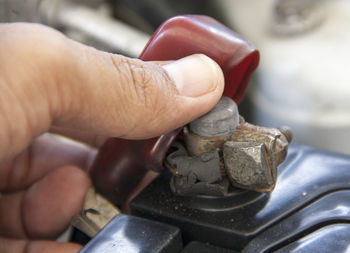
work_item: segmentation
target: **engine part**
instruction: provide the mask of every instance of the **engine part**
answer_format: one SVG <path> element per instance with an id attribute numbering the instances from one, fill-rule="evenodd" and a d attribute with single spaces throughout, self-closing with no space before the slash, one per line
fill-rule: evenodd
<path id="1" fill-rule="evenodd" d="M 154 60 L 175 60 L 196 53 L 203 53 L 215 60 L 222 68 L 225 78 L 225 86 L 224 95 L 233 98 L 236 102 L 240 102 L 243 96 L 251 74 L 258 65 L 259 55 L 258 51 L 232 31 L 213 19 L 205 16 L 188 15 L 175 17 L 168 20 L 159 27 L 141 54 L 140 59 L 149 61 Z M 142 141 L 134 141 L 111 138 L 101 147 L 90 171 L 95 188 L 116 205 L 123 205 L 130 194 L 135 188 L 148 170 L 163 171 L 163 162 L 167 151 L 181 129 L 178 129 L 154 139 Z"/>
<path id="2" fill-rule="evenodd" d="M 239 253 L 236 251 L 227 249 L 201 242 L 195 241 L 190 243 L 180 252 L 183 253 L 192 253 L 196 252 L 205 253 Z"/>
<path id="3" fill-rule="evenodd" d="M 222 147 L 223 145 L 227 140 L 225 136 L 221 136 L 207 137 L 200 136 L 188 130 L 188 127 L 184 127 L 183 132 L 186 145 L 186 148 L 188 152 L 191 156 L 198 156 L 203 153 L 209 152 Z"/>
<path id="4" fill-rule="evenodd" d="M 79 4 L 72 1 L 60 0 L 42 0 L 40 4 L 40 15 L 43 22 L 52 26 L 66 29 L 68 33 L 73 34 L 80 33 L 88 42 L 92 41 L 92 44 L 98 44 L 114 52 L 122 53 L 129 56 L 136 57 L 138 56 L 151 36 L 136 29 L 113 18 L 106 13 L 102 14 L 94 8 Z"/>
<path id="5" fill-rule="evenodd" d="M 172 174 L 164 172 L 135 198 L 130 205 L 132 214 L 173 225 L 181 229 L 184 246 L 192 241 L 199 241 L 232 250 L 248 252 L 290 252 L 291 248 L 298 252 L 347 252 L 349 246 L 350 188 L 350 156 L 344 155 L 309 147 L 292 144 L 285 162 L 278 167 L 278 179 L 274 190 L 270 193 L 261 193 L 230 187 L 228 195 L 219 197 L 209 196 L 180 196 L 173 194 L 169 186 Z"/>
<path id="6" fill-rule="evenodd" d="M 250 189 L 257 191 L 271 191 L 275 184 L 276 178 L 274 178 L 272 174 L 277 174 L 268 169 L 265 144 L 256 142 L 235 142 L 229 141 L 224 144 L 223 151 L 224 162 L 228 177 L 234 186 L 241 188 Z"/>
<path id="7" fill-rule="evenodd" d="M 173 192 L 180 195 L 205 195 L 222 196 L 227 194 L 229 184 L 228 180 L 223 180 L 222 175 L 222 163 L 219 154 L 219 149 L 216 149 L 210 152 L 203 153 L 198 156 L 189 156 L 187 151 L 184 146 L 177 142 L 173 144 L 173 148 L 178 148 L 178 150 L 170 154 L 166 159 L 166 163 L 175 176 L 171 179 L 170 185 Z"/>
<path id="8" fill-rule="evenodd" d="M 138 217 L 121 214 L 113 219 L 108 225 L 79 252 L 82 253 L 118 252 L 139 253 L 178 253 L 182 248 L 182 242 L 180 230 L 173 226 L 162 223 L 149 220 Z"/>
<path id="9" fill-rule="evenodd" d="M 239 117 L 238 109 L 234 101 L 227 97 L 222 97 L 216 106 L 209 112 L 205 115 L 191 123 L 184 130 L 185 148 L 179 144 L 175 146 L 178 150 L 169 154 L 166 160 L 168 166 L 173 173 L 173 177 L 171 181 L 171 189 L 175 194 L 184 195 L 189 195 L 204 194 L 217 196 L 227 194 L 227 178 L 230 180 L 233 186 L 246 189 L 263 192 L 269 192 L 273 190 L 275 186 L 277 178 L 277 166 L 283 162 L 287 154 L 289 142 L 292 140 L 292 131 L 287 127 L 283 127 L 279 129 L 256 126 L 245 122 L 243 117 Z M 195 129 L 196 133 L 192 133 L 192 128 Z M 216 177 L 221 172 L 221 178 Z"/>
<path id="10" fill-rule="evenodd" d="M 239 124 L 239 116 L 237 104 L 231 99 L 227 97 L 222 97 L 215 107 L 208 113 L 197 119 L 189 123 L 189 129 L 195 134 L 202 136 L 208 137 L 225 136 L 228 140 L 232 134 Z"/>
<path id="11" fill-rule="evenodd" d="M 176 143 L 172 146 L 178 147 L 179 151 L 174 152 L 169 155 L 166 160 L 168 162 L 174 167 L 177 168 L 174 174 L 179 174 L 189 176 L 194 175 L 196 181 L 198 180 L 204 182 L 213 183 L 222 179 L 220 164 L 219 149 L 209 152 L 204 153 L 199 156 L 195 157 L 188 156 L 188 155 L 184 147 L 179 144 L 180 143 Z"/>
<path id="12" fill-rule="evenodd" d="M 276 167 L 283 162 L 287 154 L 288 150 L 288 145 L 292 140 L 293 136 L 292 132 L 290 128 L 286 126 L 278 128 L 270 128 L 258 126 L 244 122 L 239 127 L 233 134 L 230 141 L 249 142 L 259 142 L 264 143 L 266 147 L 266 151 L 268 158 L 268 165 L 273 173 L 274 179 L 276 176 Z"/>

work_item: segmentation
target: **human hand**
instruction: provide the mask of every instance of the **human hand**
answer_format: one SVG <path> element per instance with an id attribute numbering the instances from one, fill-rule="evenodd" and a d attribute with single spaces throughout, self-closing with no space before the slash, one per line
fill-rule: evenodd
<path id="1" fill-rule="evenodd" d="M 61 243 L 47 240 L 53 239 L 67 227 L 72 216 L 80 211 L 87 191 L 91 183 L 86 172 L 96 153 L 94 147 L 98 147 L 107 136 L 134 139 L 139 139 L 157 136 L 181 126 L 207 112 L 214 106 L 222 95 L 224 83 L 222 72 L 216 63 L 202 55 L 191 56 L 171 63 L 149 63 L 99 51 L 70 40 L 55 30 L 39 25 L 19 23 L 17 24 L 0 24 L 0 214 L 0 252 L 76 252 L 81 246 L 71 243 Z M 45 132 L 57 132 L 75 139 L 81 142 L 66 141 Z"/>

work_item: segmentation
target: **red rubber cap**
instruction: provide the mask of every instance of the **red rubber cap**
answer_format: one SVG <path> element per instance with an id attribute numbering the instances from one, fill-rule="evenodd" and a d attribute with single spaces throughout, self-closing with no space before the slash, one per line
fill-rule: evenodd
<path id="1" fill-rule="evenodd" d="M 148 61 L 161 60 L 174 60 L 198 53 L 204 54 L 216 61 L 222 69 L 225 76 L 225 86 L 224 95 L 233 98 L 238 104 L 242 100 L 246 88 L 251 75 L 256 68 L 259 62 L 259 53 L 253 46 L 231 30 L 215 20 L 207 16 L 193 15 L 188 15 L 184 16 L 177 16 L 170 19 L 165 22 L 157 29 L 141 54 L 140 59 Z"/>

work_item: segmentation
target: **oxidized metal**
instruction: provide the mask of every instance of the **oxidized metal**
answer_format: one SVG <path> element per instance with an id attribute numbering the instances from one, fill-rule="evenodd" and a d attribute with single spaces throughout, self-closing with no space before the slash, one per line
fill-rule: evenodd
<path id="1" fill-rule="evenodd" d="M 213 195 L 217 196 L 226 194 L 228 190 L 228 179 L 234 187 L 237 187 L 262 192 L 269 192 L 273 190 L 275 186 L 277 177 L 277 166 L 284 161 L 287 154 L 289 142 L 292 140 L 292 131 L 287 127 L 283 127 L 279 129 L 256 126 L 245 122 L 243 118 L 239 116 L 237 107 L 231 105 L 234 101 L 228 102 L 229 98 L 223 97 L 218 104 L 212 111 L 191 123 L 189 126 L 184 128 L 184 134 L 185 146 L 179 143 L 174 146 L 176 150 L 167 157 L 166 164 L 170 169 L 173 174 L 171 182 L 171 188 L 174 193 L 181 195 L 196 195 L 200 194 Z M 193 128 L 197 133 L 192 132 Z"/>
<path id="2" fill-rule="evenodd" d="M 228 140 L 232 134 L 239 124 L 239 114 L 237 104 L 230 98 L 223 96 L 217 104 L 211 111 L 188 124 L 191 132 L 200 136 L 207 137 L 225 136 Z"/>
<path id="3" fill-rule="evenodd" d="M 266 147 L 264 143 L 254 142 L 235 142 L 229 141 L 224 144 L 223 151 L 224 162 L 228 178 L 234 186 L 241 188 L 249 189 L 257 191 L 270 191 L 274 186 L 276 178 L 274 178 L 275 174 L 270 169 L 267 164 L 268 164 L 266 152 Z"/>
<path id="4" fill-rule="evenodd" d="M 219 153 L 219 149 L 203 153 L 198 156 L 190 156 L 184 146 L 176 141 L 172 147 L 178 150 L 169 155 L 166 160 L 166 164 L 175 176 L 172 177 L 170 186 L 173 192 L 180 195 L 190 195 L 194 194 L 198 195 L 205 194 L 220 196 L 225 195 L 227 192 L 229 184 L 227 180 L 223 180 L 222 174 L 223 166 Z"/>
<path id="5" fill-rule="evenodd" d="M 218 148 L 222 148 L 225 141 L 230 139 L 233 133 L 238 126 L 240 119 L 238 109 L 236 103 L 231 99 L 227 97 L 222 97 L 215 107 L 211 111 L 199 118 L 189 123 L 189 127 L 184 127 L 184 135 L 185 139 L 186 147 L 188 151 L 191 156 L 197 156 L 203 153 L 212 151 Z"/>
<path id="6" fill-rule="evenodd" d="M 204 137 L 191 132 L 186 126 L 183 131 L 186 145 L 186 148 L 188 152 L 191 156 L 198 156 L 203 153 L 212 151 L 216 149 L 217 148 L 221 148 L 223 145 L 227 140 L 225 136 Z"/>
<path id="7" fill-rule="evenodd" d="M 267 168 L 271 173 L 275 182 L 277 175 L 277 166 L 284 161 L 288 151 L 288 145 L 292 139 L 292 133 L 290 129 L 286 127 L 281 128 L 282 132 L 278 129 L 274 128 L 270 128 L 258 126 L 253 125 L 243 121 L 233 134 L 230 141 L 239 142 L 255 142 L 264 143 L 266 151 Z M 274 185 L 271 190 L 273 189 Z"/>

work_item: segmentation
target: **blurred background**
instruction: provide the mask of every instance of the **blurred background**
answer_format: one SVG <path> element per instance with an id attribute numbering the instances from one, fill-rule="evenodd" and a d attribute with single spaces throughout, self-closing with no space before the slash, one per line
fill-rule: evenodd
<path id="1" fill-rule="evenodd" d="M 289 125 L 293 129 L 295 142 L 344 153 L 350 154 L 350 78 L 348 73 L 350 50 L 350 1 L 346 0 L 196 0 L 189 1 L 182 0 L 36 0 L 0 0 L 0 22 L 26 21 L 43 23 L 60 30 L 73 39 L 106 51 L 137 57 L 156 28 L 167 18 L 180 14 L 203 14 L 211 16 L 230 27 L 255 45 L 262 52 L 260 65 L 249 86 L 247 94 L 240 108 L 240 112 L 248 121 L 265 126 Z"/>

